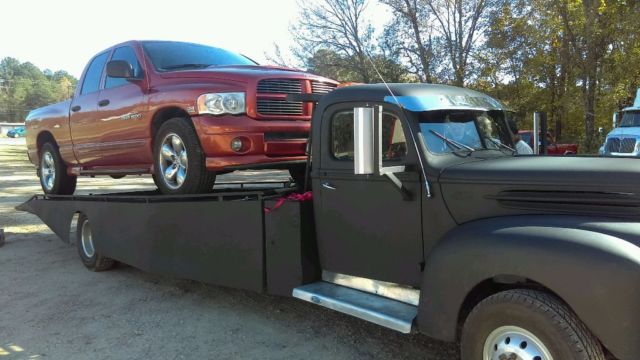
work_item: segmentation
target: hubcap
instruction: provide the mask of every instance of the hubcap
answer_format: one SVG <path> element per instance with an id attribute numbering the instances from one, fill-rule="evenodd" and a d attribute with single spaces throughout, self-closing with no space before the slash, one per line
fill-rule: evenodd
<path id="1" fill-rule="evenodd" d="M 171 189 L 176 189 L 180 188 L 186 179 L 188 168 L 188 156 L 186 148 L 181 138 L 176 133 L 171 133 L 166 135 L 162 142 L 159 158 L 159 163 L 160 169 L 164 183 Z"/>
<path id="2" fill-rule="evenodd" d="M 95 253 L 94 245 L 92 239 L 91 228 L 88 220 L 85 220 L 82 226 L 81 233 L 81 243 L 84 254 L 87 258 L 93 257 Z"/>
<path id="3" fill-rule="evenodd" d="M 47 151 L 42 156 L 41 163 L 41 167 L 40 171 L 41 181 L 45 189 L 49 191 L 53 189 L 55 180 L 55 164 L 51 153 Z"/>
<path id="4" fill-rule="evenodd" d="M 483 360 L 553 360 L 549 351 L 542 341 L 530 332 L 522 328 L 515 326 L 503 326 L 493 331 L 487 338 L 484 346 L 483 355 Z"/>

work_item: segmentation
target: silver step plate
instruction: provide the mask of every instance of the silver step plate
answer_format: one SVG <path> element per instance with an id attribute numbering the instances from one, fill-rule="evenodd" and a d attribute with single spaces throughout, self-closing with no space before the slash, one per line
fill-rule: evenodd
<path id="1" fill-rule="evenodd" d="M 330 283 L 321 281 L 296 288 L 293 291 L 293 296 L 300 299 L 340 312 L 351 315 L 382 326 L 404 333 L 410 333 L 412 328 L 413 321 L 417 315 L 417 307 L 401 302 L 365 292 Z"/>
<path id="2" fill-rule="evenodd" d="M 339 285 L 371 293 L 403 302 L 408 304 L 417 306 L 419 304 L 420 290 L 412 288 L 408 286 L 393 283 L 370 279 L 343 274 L 335 273 L 323 270 L 322 275 L 322 280 Z"/>

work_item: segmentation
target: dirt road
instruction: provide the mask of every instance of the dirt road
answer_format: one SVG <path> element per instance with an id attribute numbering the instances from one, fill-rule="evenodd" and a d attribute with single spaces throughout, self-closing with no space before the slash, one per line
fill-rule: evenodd
<path id="1" fill-rule="evenodd" d="M 63 243 L 35 216 L 15 211 L 13 207 L 27 199 L 30 195 L 41 191 L 33 168 L 27 161 L 23 145 L 0 145 L 0 227 L 5 229 L 7 244 L 0 249 L 0 359 L 306 359 L 457 359 L 455 346 L 430 340 L 420 335 L 407 336 L 340 314 L 292 299 L 268 296 L 188 281 L 156 276 L 122 265 L 109 272 L 95 273 L 86 270 L 77 257 L 75 247 Z M 135 177 L 117 180 L 107 179 L 79 179 L 79 193 L 96 192 L 108 188 L 128 191 L 155 187 L 149 177 Z M 286 179 L 288 174 L 281 172 L 264 172 L 250 175 L 266 179 Z M 222 177 L 223 182 L 248 173 L 235 173 Z"/>

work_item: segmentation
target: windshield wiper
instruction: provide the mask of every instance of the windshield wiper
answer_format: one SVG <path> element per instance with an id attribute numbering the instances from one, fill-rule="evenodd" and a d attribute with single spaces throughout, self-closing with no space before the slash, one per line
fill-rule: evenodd
<path id="1" fill-rule="evenodd" d="M 511 151 L 515 154 L 517 151 L 517 150 L 496 140 L 489 137 L 484 137 L 485 140 L 489 140 L 492 143 L 497 146 Z"/>
<path id="2" fill-rule="evenodd" d="M 470 152 L 474 152 L 476 150 L 475 149 L 464 144 L 455 141 L 450 139 L 439 133 L 431 129 L 429 129 L 429 133 L 430 132 L 438 137 L 444 141 L 449 145 L 455 148 L 453 149 L 456 150 L 465 149 Z"/>
<path id="3" fill-rule="evenodd" d="M 161 70 L 172 70 L 186 68 L 206 68 L 212 65 L 213 64 L 193 63 L 184 63 L 186 64 L 181 64 L 169 65 L 161 68 Z"/>

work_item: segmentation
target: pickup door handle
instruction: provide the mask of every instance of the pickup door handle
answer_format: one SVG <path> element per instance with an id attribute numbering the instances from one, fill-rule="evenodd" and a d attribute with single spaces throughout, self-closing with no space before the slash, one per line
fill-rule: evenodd
<path id="1" fill-rule="evenodd" d="M 102 107 L 106 106 L 110 104 L 110 101 L 107 99 L 103 99 L 105 100 L 101 100 L 98 102 L 98 106 Z"/>
<path id="2" fill-rule="evenodd" d="M 336 186 L 335 188 L 331 183 L 327 182 L 323 182 L 322 185 L 325 188 L 331 190 L 336 190 Z"/>
<path id="3" fill-rule="evenodd" d="M 72 107 L 71 106 L 71 111 L 76 112 L 80 110 L 81 110 L 81 106 L 77 105 L 76 105 Z"/>

